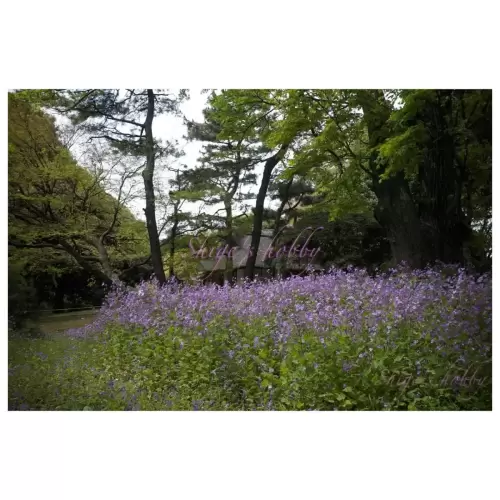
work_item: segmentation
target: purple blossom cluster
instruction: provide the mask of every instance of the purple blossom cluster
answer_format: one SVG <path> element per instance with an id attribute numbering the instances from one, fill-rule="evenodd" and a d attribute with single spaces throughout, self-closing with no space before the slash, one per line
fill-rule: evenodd
<path id="1" fill-rule="evenodd" d="M 491 334 L 492 324 L 492 281 L 490 275 L 473 276 L 460 269 L 453 273 L 443 273 L 442 269 L 408 270 L 398 268 L 383 275 L 373 276 L 361 269 L 334 270 L 319 276 L 297 277 L 279 281 L 247 283 L 235 286 L 197 285 L 167 285 L 161 288 L 154 282 L 144 282 L 134 289 L 118 287 L 110 294 L 95 321 L 84 328 L 68 331 L 69 335 L 84 337 L 101 333 L 112 324 L 138 328 L 161 335 L 173 329 L 190 334 L 205 335 L 213 325 L 230 329 L 233 324 L 260 321 L 264 328 L 269 328 L 277 342 L 285 342 L 292 336 L 299 336 L 305 332 L 314 332 L 322 337 L 333 331 L 355 334 L 363 331 L 375 335 L 380 332 L 389 333 L 402 323 L 414 326 L 416 330 L 435 339 L 454 336 L 472 339 L 478 335 Z M 483 349 L 491 349 L 486 342 Z"/>

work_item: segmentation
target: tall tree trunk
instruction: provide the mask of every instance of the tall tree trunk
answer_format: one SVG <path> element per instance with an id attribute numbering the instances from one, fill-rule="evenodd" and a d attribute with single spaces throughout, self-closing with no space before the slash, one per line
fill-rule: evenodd
<path id="1" fill-rule="evenodd" d="M 380 179 L 385 169 L 385 165 L 379 161 L 379 155 L 375 150 L 388 136 L 387 122 L 390 116 L 390 109 L 381 90 L 367 90 L 358 92 L 368 133 L 369 144 L 372 149 L 369 162 L 369 168 L 372 173 L 372 189 L 378 200 L 375 215 L 376 219 L 386 230 L 390 240 L 394 263 L 406 262 L 413 267 L 421 267 L 421 259 L 420 222 L 417 209 L 411 196 L 410 189 L 402 171 L 385 180 Z"/>
<path id="2" fill-rule="evenodd" d="M 53 306 L 52 308 L 54 311 L 59 310 L 59 311 L 65 309 L 64 292 L 64 288 L 61 286 L 57 286 L 55 289 L 54 299 L 53 302 Z"/>
<path id="3" fill-rule="evenodd" d="M 147 115 L 145 123 L 146 151 L 146 166 L 142 174 L 144 181 L 146 200 L 146 206 L 144 210 L 147 224 L 148 235 L 150 244 L 151 257 L 154 273 L 160 284 L 164 284 L 166 280 L 162 259 L 161 249 L 157 226 L 155 207 L 155 199 L 153 179 L 155 164 L 155 152 L 152 126 L 154 115 L 155 97 L 152 89 L 147 89 L 148 99 L 148 106 Z"/>
<path id="4" fill-rule="evenodd" d="M 421 216 L 427 235 L 425 247 L 427 252 L 425 261 L 432 263 L 438 260 L 445 263 L 463 263 L 465 258 L 464 244 L 469 237 L 471 230 L 462 209 L 462 195 L 463 187 L 466 182 L 466 156 L 462 163 L 456 158 L 455 149 L 456 145 L 453 135 L 453 108 L 454 90 L 437 90 L 436 95 L 436 100 L 431 104 L 428 130 L 431 130 L 430 142 L 425 162 L 420 166 L 419 173 L 420 185 L 425 202 L 421 206 Z"/>
<path id="5" fill-rule="evenodd" d="M 266 161 L 259 191 L 257 196 L 254 214 L 254 220 L 251 243 L 251 251 L 248 257 L 245 270 L 245 278 L 252 280 L 254 279 L 255 264 L 257 259 L 257 254 L 259 247 L 263 221 L 264 205 L 265 199 L 270 181 L 272 172 L 274 168 L 284 156 L 290 144 L 283 144 L 277 153 Z"/>
<path id="6" fill-rule="evenodd" d="M 276 212 L 274 224 L 273 235 L 273 241 L 279 232 L 281 219 L 285 206 L 289 199 L 289 192 L 291 187 L 293 183 L 293 175 L 285 186 L 284 196 Z"/>
<path id="7" fill-rule="evenodd" d="M 445 91 L 438 91 L 439 101 L 444 97 L 444 103 L 438 107 L 439 117 L 440 139 L 437 144 L 437 158 L 439 166 L 440 180 L 440 185 L 437 191 L 439 198 L 439 211 L 436 216 L 441 235 L 441 247 L 440 260 L 447 263 L 462 263 L 464 259 L 463 249 L 465 240 L 469 238 L 462 209 L 462 192 L 464 179 L 455 163 L 455 143 L 452 132 L 453 96 L 454 91 Z"/>
<path id="8" fill-rule="evenodd" d="M 403 172 L 399 172 L 387 180 L 379 181 L 375 189 L 378 201 L 375 211 L 375 217 L 382 227 L 387 231 L 394 263 L 397 264 L 405 262 L 414 268 L 420 267 L 422 263 L 420 232 L 420 222 L 417 211 L 409 192 Z"/>
<path id="9" fill-rule="evenodd" d="M 280 230 L 280 224 L 282 215 L 287 202 L 289 197 L 288 198 L 290 188 L 293 182 L 293 175 L 286 185 L 285 190 L 284 197 L 279 206 L 276 212 L 273 231 L 272 239 L 273 245 L 278 234 Z M 278 272 L 277 268 L 276 259 L 273 259 L 271 266 L 271 272 L 273 277 L 278 277 Z"/>
<path id="10" fill-rule="evenodd" d="M 169 264 L 169 277 L 171 278 L 175 276 L 174 267 L 175 245 L 175 241 L 177 236 L 178 220 L 178 208 L 177 204 L 174 204 L 174 212 L 173 216 L 174 222 L 171 231 L 170 243 Z"/>
<path id="11" fill-rule="evenodd" d="M 233 245 L 233 226 L 232 199 L 225 201 L 226 221 L 227 234 L 226 237 L 226 245 L 228 245 L 230 250 Z M 224 273 L 224 282 L 227 284 L 231 284 L 233 281 L 233 259 L 228 256 L 226 258 L 226 267 Z"/>

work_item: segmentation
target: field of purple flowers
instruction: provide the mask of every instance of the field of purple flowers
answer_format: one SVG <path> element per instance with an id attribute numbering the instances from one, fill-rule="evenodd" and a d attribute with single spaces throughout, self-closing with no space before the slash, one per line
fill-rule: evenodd
<path id="1" fill-rule="evenodd" d="M 373 278 L 363 270 L 335 271 L 322 275 L 230 287 L 170 285 L 160 288 L 152 281 L 133 289 L 118 288 L 110 295 L 95 322 L 83 328 L 67 332 L 70 345 L 57 356 L 29 351 L 23 360 L 10 365 L 9 398 L 13 407 L 23 404 L 32 409 L 157 410 L 451 410 L 491 410 L 491 383 L 492 285 L 491 276 L 471 276 L 460 270 L 431 269 L 409 272 L 401 268 Z"/>

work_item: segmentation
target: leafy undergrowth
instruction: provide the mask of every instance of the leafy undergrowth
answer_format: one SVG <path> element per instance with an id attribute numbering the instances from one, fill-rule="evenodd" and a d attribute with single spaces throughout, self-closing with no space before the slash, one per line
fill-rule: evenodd
<path id="1" fill-rule="evenodd" d="M 221 288 L 211 287 L 158 288 L 154 283 L 145 283 L 134 290 L 117 289 L 108 299 L 108 303 L 92 325 L 69 333 L 65 339 L 12 341 L 9 348 L 9 405 L 11 409 L 52 410 L 479 410 L 491 410 L 491 278 L 487 276 L 473 278 L 462 271 L 447 277 L 439 270 L 408 272 L 399 271 L 373 278 L 361 271 L 337 272 L 314 278 L 298 278 L 270 283 Z"/>

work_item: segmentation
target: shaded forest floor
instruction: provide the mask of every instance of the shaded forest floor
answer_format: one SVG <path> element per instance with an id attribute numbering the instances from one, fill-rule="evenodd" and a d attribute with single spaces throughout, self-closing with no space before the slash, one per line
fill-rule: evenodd
<path id="1" fill-rule="evenodd" d="M 42 332 L 46 335 L 50 335 L 60 333 L 72 328 L 79 328 L 92 322 L 98 310 L 91 310 L 77 311 L 60 314 L 52 314 L 41 317 L 38 323 Z"/>
<path id="2" fill-rule="evenodd" d="M 9 339 L 8 346 L 8 353 L 9 367 L 19 368 L 27 375 L 37 373 L 33 365 L 33 360 L 50 364 L 57 364 L 69 353 L 90 354 L 91 342 L 68 337 L 65 333 L 70 328 L 80 328 L 92 322 L 99 310 L 86 310 L 59 314 L 49 314 L 41 316 L 35 324 L 43 335 L 43 338 L 19 338 Z M 9 368 L 9 410 L 26 410 L 32 407 L 24 402 L 24 398 L 17 389 L 12 388 L 12 368 Z M 35 386 L 38 378 L 31 375 L 25 380 L 31 380 Z"/>

